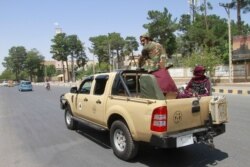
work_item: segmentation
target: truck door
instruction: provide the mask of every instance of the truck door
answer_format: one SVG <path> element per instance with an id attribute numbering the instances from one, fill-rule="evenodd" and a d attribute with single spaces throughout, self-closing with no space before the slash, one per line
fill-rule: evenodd
<path id="1" fill-rule="evenodd" d="M 99 124 L 103 124 L 104 122 L 104 117 L 106 105 L 107 96 L 105 93 L 107 83 L 109 76 L 107 75 L 100 75 L 96 77 L 94 81 L 94 86 L 93 93 L 89 99 L 88 103 L 89 107 L 91 114 L 90 119 L 95 122 Z"/>
<path id="2" fill-rule="evenodd" d="M 77 115 L 84 118 L 88 118 L 90 115 L 89 104 L 88 106 L 89 99 L 91 95 L 90 95 L 92 83 L 93 79 L 92 78 L 87 80 L 86 80 L 80 85 L 77 96 L 76 97 L 76 101 L 75 105 L 77 113 L 76 111 L 76 113 Z"/>

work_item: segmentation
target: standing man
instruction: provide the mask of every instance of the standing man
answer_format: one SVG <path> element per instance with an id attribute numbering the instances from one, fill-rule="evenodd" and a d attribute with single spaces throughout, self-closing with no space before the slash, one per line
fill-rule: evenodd
<path id="1" fill-rule="evenodd" d="M 166 59 L 167 59 L 165 51 L 161 44 L 154 42 L 147 33 L 140 36 L 140 41 L 143 46 L 142 53 L 142 54 L 139 59 L 139 67 L 144 69 L 155 76 L 159 85 L 159 86 L 164 94 L 165 95 L 170 98 L 176 98 L 177 92 L 178 91 L 175 83 L 166 68 Z"/>

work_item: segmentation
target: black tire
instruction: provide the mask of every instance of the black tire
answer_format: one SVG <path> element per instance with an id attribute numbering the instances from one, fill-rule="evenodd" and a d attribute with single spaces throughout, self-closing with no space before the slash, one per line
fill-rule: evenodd
<path id="1" fill-rule="evenodd" d="M 117 120 L 112 123 L 110 131 L 110 140 L 111 146 L 115 155 L 119 158 L 123 160 L 128 161 L 132 159 L 137 155 L 138 151 L 138 143 L 134 141 L 128 128 L 124 122 L 120 120 Z"/>
<path id="2" fill-rule="evenodd" d="M 71 130 L 75 130 L 77 126 L 77 122 L 71 117 L 73 117 L 70 106 L 66 106 L 65 111 L 65 116 L 64 114 L 65 118 L 65 121 L 67 128 Z"/>

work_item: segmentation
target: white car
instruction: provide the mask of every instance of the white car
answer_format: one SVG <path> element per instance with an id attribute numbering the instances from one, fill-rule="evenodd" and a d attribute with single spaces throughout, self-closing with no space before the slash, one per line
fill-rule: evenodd
<path id="1" fill-rule="evenodd" d="M 1 86 L 8 86 L 8 82 L 7 81 L 3 81 L 1 84 Z"/>

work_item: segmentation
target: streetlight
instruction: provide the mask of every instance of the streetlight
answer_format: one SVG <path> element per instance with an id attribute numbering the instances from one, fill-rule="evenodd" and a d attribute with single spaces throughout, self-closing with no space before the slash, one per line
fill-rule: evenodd
<path id="1" fill-rule="evenodd" d="M 231 25 L 230 12 L 230 8 L 234 7 L 233 6 L 233 3 L 219 3 L 220 6 L 224 7 L 228 16 L 228 35 L 229 51 L 229 83 L 232 83 L 232 59 L 231 44 Z"/>

